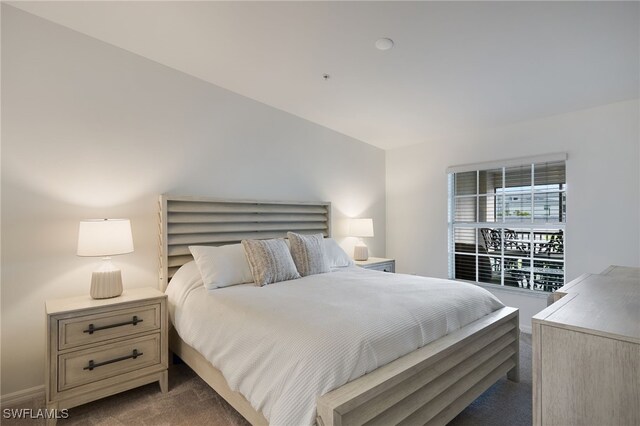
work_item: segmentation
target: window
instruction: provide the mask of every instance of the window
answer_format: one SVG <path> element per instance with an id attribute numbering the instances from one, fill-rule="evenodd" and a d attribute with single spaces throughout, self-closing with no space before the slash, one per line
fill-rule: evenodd
<path id="1" fill-rule="evenodd" d="M 557 154 L 528 159 L 510 160 L 504 162 L 452 167 L 448 169 L 449 195 L 449 278 L 550 292 L 562 286 L 565 279 L 565 255 L 564 248 L 566 217 L 566 179 L 565 166 L 566 154 Z"/>

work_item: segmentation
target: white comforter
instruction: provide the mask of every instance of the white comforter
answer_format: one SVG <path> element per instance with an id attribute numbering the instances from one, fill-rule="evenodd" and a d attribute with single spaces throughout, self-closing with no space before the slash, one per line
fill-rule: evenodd
<path id="1" fill-rule="evenodd" d="M 172 321 L 183 340 L 199 352 L 222 372 L 230 387 L 244 395 L 254 408 L 263 413 L 271 425 L 294 425 L 311 424 L 315 421 L 317 397 L 410 352 L 502 307 L 501 303 L 487 291 L 474 285 L 446 280 L 380 272 L 350 267 L 327 273 L 261 287 L 241 285 L 208 291 L 204 288 L 195 264 L 191 262 L 180 269 L 167 289 Z"/>

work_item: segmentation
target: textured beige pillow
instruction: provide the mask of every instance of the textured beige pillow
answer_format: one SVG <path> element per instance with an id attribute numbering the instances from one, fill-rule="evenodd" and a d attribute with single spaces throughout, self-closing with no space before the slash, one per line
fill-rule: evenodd
<path id="1" fill-rule="evenodd" d="M 288 246 L 283 239 L 274 239 L 270 240 L 241 240 L 249 263 L 255 284 L 261 286 L 277 282 L 299 278 L 300 277 L 290 253 Z"/>
<path id="2" fill-rule="evenodd" d="M 305 276 L 329 272 L 330 270 L 325 253 L 324 238 L 322 234 L 307 235 L 303 235 L 291 232 L 286 233 L 290 243 L 291 255 L 298 271 L 301 276 Z"/>

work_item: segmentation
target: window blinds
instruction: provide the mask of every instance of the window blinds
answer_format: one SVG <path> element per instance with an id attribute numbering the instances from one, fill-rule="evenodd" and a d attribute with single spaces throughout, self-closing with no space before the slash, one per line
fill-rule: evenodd
<path id="1" fill-rule="evenodd" d="M 449 167 L 449 278 L 497 284 L 542 291 L 553 291 L 564 284 L 564 247 L 566 216 L 566 154 L 552 154 L 548 155 L 472 165 Z"/>

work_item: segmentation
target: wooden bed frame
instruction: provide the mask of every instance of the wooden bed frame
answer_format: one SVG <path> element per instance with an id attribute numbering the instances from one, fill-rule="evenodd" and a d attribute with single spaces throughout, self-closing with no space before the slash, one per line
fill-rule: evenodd
<path id="1" fill-rule="evenodd" d="M 519 381 L 519 330 L 518 309 L 504 307 L 452 333 L 319 397 L 317 401 L 317 425 L 359 425 L 418 424 L 443 425 L 451 420 L 501 377 L 505 374 L 512 381 Z M 233 201 L 199 197 L 187 197 L 162 195 L 160 199 L 160 267 L 161 289 L 165 289 L 170 279 L 178 268 L 192 259 L 187 245 L 219 245 L 236 243 L 245 238 L 273 238 L 285 236 L 287 231 L 331 235 L 330 219 L 331 205 L 325 202 L 289 202 Z M 199 353 L 183 341 L 175 330 L 170 328 L 169 349 L 179 357 L 246 419 L 253 425 L 267 425 L 266 418 L 254 409 L 241 394 L 230 389 L 222 374 Z"/>

